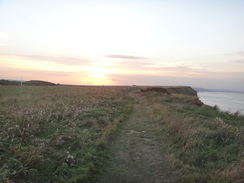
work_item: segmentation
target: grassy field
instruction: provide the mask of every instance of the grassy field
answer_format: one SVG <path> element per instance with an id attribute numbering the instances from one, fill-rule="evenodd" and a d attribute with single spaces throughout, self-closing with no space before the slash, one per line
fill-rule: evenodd
<path id="1" fill-rule="evenodd" d="M 126 182 L 150 182 L 144 176 L 151 177 L 151 182 L 185 182 L 240 183 L 244 181 L 244 117 L 217 111 L 218 109 L 207 106 L 200 106 L 196 96 L 190 96 L 179 94 L 168 94 L 152 91 L 142 92 L 140 87 L 101 87 L 25 86 L 0 86 L 0 182 L 100 182 L 110 182 L 115 176 L 128 175 Z M 154 154 L 157 158 L 153 159 Z M 150 169 L 154 172 L 149 173 Z"/>
<path id="2" fill-rule="evenodd" d="M 104 161 L 107 157 L 105 151 L 106 142 L 113 132 L 116 131 L 118 124 L 126 119 L 130 113 L 133 100 L 126 94 L 131 89 L 122 87 L 34 87 L 0 86 L 0 122 L 1 126 L 0 133 L 0 169 L 1 180 L 6 182 L 10 180 L 18 182 L 87 182 L 96 180 L 96 174 L 100 173 Z"/>

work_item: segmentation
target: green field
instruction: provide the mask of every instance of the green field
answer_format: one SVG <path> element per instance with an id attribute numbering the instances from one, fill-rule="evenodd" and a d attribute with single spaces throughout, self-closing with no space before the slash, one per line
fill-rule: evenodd
<path id="1" fill-rule="evenodd" d="M 87 182 L 114 182 L 120 180 L 124 182 L 182 182 L 241 183 L 244 179 L 244 117 L 237 114 L 231 114 L 218 111 L 218 109 L 200 104 L 197 97 L 193 95 L 191 90 L 179 87 L 177 90 L 169 89 L 170 93 L 163 93 L 159 91 L 150 91 L 142 92 L 146 87 L 124 87 L 92 86 L 88 87 L 54 86 L 0 86 L 0 182 Z"/>

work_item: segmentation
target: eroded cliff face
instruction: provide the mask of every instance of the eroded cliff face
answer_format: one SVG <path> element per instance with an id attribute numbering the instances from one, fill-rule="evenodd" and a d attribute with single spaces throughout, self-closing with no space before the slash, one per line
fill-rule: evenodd
<path id="1" fill-rule="evenodd" d="M 167 87 L 155 87 L 150 86 L 146 87 L 143 87 L 139 90 L 144 93 L 155 92 L 165 95 L 171 95 L 175 94 L 180 95 L 191 96 L 190 104 L 192 105 L 203 106 L 204 104 L 199 98 L 196 91 L 190 87 L 189 86 L 185 86 Z"/>
<path id="2" fill-rule="evenodd" d="M 179 94 L 191 96 L 196 96 L 197 98 L 197 92 L 189 86 L 178 86 L 174 87 L 168 86 L 170 87 L 143 87 L 145 88 L 141 89 L 141 92 L 156 92 L 166 94 Z"/>
<path id="3" fill-rule="evenodd" d="M 197 96 L 197 92 L 195 90 L 188 86 L 184 87 L 171 87 L 167 88 L 168 91 L 173 94 L 180 94 L 192 96 Z"/>

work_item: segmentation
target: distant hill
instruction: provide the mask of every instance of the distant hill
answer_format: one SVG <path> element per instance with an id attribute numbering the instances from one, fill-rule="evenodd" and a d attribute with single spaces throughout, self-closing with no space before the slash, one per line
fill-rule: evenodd
<path id="1" fill-rule="evenodd" d="M 2 80 L 0 80 L 0 85 L 19 85 L 22 84 L 18 81 Z"/>
<path id="2" fill-rule="evenodd" d="M 29 80 L 31 81 L 27 81 L 23 82 L 23 85 L 28 86 L 56 86 L 56 84 L 50 82 L 37 80 Z"/>
<path id="3" fill-rule="evenodd" d="M 24 86 L 56 86 L 56 84 L 54 83 L 49 82 L 45 81 L 35 80 L 32 80 L 28 81 L 23 81 L 22 84 Z M 21 85 L 21 82 L 19 81 L 3 80 L 0 80 L 0 85 L 12 85 L 16 86 L 17 85 Z"/>
<path id="4" fill-rule="evenodd" d="M 234 93 L 244 93 L 243 91 L 238 91 L 223 89 L 212 89 L 198 88 L 192 88 L 198 92 L 219 92 Z"/>

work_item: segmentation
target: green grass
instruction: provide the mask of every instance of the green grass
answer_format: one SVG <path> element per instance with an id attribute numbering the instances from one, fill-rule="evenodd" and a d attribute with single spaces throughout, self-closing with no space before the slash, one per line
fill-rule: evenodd
<path id="1" fill-rule="evenodd" d="M 132 100 L 124 95 L 127 88 L 119 87 L 44 87 L 40 86 L 36 87 L 4 86 L 0 86 L 0 122 L 1 126 L 0 133 L 0 164 L 3 165 L 0 169 L 1 181 L 34 182 L 87 182 L 94 181 L 96 177 L 103 169 L 103 163 L 107 158 L 105 145 L 110 136 L 117 127 L 118 124 L 125 120 L 130 113 Z"/>
<path id="2" fill-rule="evenodd" d="M 200 107 L 192 104 L 193 97 L 185 97 L 181 99 L 177 95 L 173 95 L 166 98 L 167 99 L 158 98 L 154 101 L 157 101 L 157 106 L 154 102 L 154 109 L 157 115 L 163 118 L 156 123 L 162 127 L 158 129 L 160 135 L 165 139 L 165 134 L 170 144 L 170 152 L 172 152 L 171 160 L 176 164 L 174 168 L 181 172 L 177 179 L 172 180 L 172 182 L 222 182 L 242 182 L 244 179 L 244 171 L 243 167 L 244 157 L 244 117 L 234 114 L 230 114 L 226 112 L 220 112 L 209 106 L 204 106 Z"/>
<path id="3" fill-rule="evenodd" d="M 129 157 L 134 158 L 135 162 L 128 159 L 114 162 L 116 168 L 118 162 L 132 164 L 130 168 L 137 175 L 136 180 L 145 176 L 149 180 L 154 176 L 155 180 L 163 180 L 163 182 L 179 182 L 226 183 L 241 183 L 244 179 L 244 117 L 237 114 L 231 114 L 219 111 L 216 107 L 198 106 L 198 97 L 175 94 L 167 95 L 155 92 L 140 92 L 140 87 L 94 87 L 32 86 L 0 86 L 0 165 L 0 182 L 86 182 L 98 182 L 101 177 L 106 176 L 106 166 L 110 166 L 111 157 L 117 151 L 109 150 L 110 146 L 123 151 L 122 155 L 128 151 Z M 150 172 L 150 163 L 155 170 L 159 167 L 157 174 Z M 128 181 L 130 173 L 125 167 L 120 167 L 122 173 L 128 172 Z M 154 150 L 157 155 L 157 162 L 154 158 Z M 132 109 L 135 105 L 137 110 L 132 113 Z M 139 170 L 133 169 L 136 164 Z M 161 163 L 165 166 L 160 167 Z"/>

